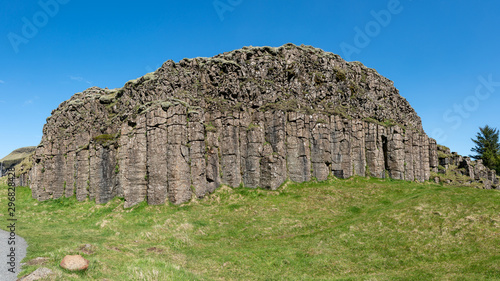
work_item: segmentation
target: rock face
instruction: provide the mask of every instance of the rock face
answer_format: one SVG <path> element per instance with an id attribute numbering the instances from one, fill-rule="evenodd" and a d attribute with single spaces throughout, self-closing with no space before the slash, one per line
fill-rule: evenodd
<path id="1" fill-rule="evenodd" d="M 276 189 L 288 179 L 294 181 L 325 180 L 330 175 L 345 178 L 355 175 L 420 181 L 429 180 L 430 172 L 438 169 L 437 144 L 423 132 L 420 118 L 389 80 L 358 62 L 346 62 L 337 55 L 310 47 L 288 44 L 278 48 L 245 48 L 209 58 L 184 59 L 177 63 L 168 61 L 156 71 L 126 83 L 123 88 L 112 90 L 93 87 L 62 103 L 47 120 L 42 141 L 36 151 L 31 172 L 31 186 L 34 198 L 41 200 L 75 195 L 78 200 L 90 199 L 102 204 L 117 196 L 125 198 L 125 208 L 146 200 L 150 204 L 165 204 L 167 200 L 176 204 L 203 197 L 221 185 L 255 187 Z"/>
<path id="2" fill-rule="evenodd" d="M 443 175 L 435 175 L 447 180 L 453 185 L 471 185 L 479 188 L 488 189 L 498 189 L 499 185 L 499 177 L 497 176 L 495 171 L 488 168 L 483 164 L 481 160 L 472 161 L 469 157 L 464 157 L 459 155 L 455 152 L 451 153 L 449 148 L 439 145 L 437 151 L 439 164 L 437 172 Z"/>

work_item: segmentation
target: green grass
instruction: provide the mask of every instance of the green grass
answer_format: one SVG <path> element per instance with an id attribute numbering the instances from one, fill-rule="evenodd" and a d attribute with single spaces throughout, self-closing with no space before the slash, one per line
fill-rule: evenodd
<path id="1" fill-rule="evenodd" d="M 31 157 L 29 157 L 33 154 L 36 147 L 32 146 L 30 147 L 25 147 L 17 149 L 12 152 L 8 155 L 1 159 L 0 160 L 3 164 L 4 168 L 11 168 L 20 163 L 21 163 L 21 166 L 16 167 L 16 175 L 19 175 L 20 173 L 21 168 L 29 169 L 32 166 L 31 161 Z"/>
<path id="2" fill-rule="evenodd" d="M 1 159 L 0 158 L 0 162 L 16 161 L 20 161 L 25 158 L 31 154 L 32 154 L 36 147 L 32 146 L 30 147 L 25 147 L 17 149 L 12 152 L 8 155 Z"/>
<path id="3" fill-rule="evenodd" d="M 130 209 L 123 209 L 123 200 L 115 199 L 104 206 L 90 202 L 79 203 L 73 198 L 39 202 L 32 199 L 30 189 L 23 187 L 17 188 L 18 234 L 29 242 L 27 261 L 37 257 L 48 257 L 49 261 L 46 265 L 59 275 L 53 280 L 187 280 L 500 280 L 500 192 L 493 190 L 482 190 L 466 187 L 443 187 L 438 185 L 376 179 L 352 178 L 347 180 L 330 180 L 324 183 L 286 184 L 277 191 L 223 187 L 205 199 L 178 206 L 147 206 L 144 202 Z M 68 273 L 57 266 L 65 254 L 81 254 L 90 260 L 90 268 L 84 273 Z M 6 186 L 0 188 L 0 205 L 6 211 Z M 34 271 L 38 266 L 25 266 L 23 274 Z M 92 252 L 81 249 L 84 244 L 92 244 Z"/>

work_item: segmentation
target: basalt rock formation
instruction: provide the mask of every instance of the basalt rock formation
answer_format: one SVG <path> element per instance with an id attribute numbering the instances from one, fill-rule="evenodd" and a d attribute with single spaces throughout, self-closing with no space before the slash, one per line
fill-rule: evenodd
<path id="1" fill-rule="evenodd" d="M 477 188 L 488 189 L 498 189 L 499 185 L 499 178 L 496 174 L 496 171 L 488 168 L 483 164 L 481 160 L 472 161 L 470 158 L 459 155 L 455 152 L 451 152 L 450 149 L 444 146 L 438 145 L 438 159 L 439 161 L 438 172 L 431 175 L 436 182 L 443 182 L 449 185 L 462 186 L 473 186 Z"/>
<path id="2" fill-rule="evenodd" d="M 422 181 L 429 180 L 431 171 L 438 172 L 437 143 L 423 132 L 420 118 L 389 80 L 358 62 L 346 62 L 337 55 L 311 47 L 288 44 L 278 48 L 262 47 L 247 47 L 210 58 L 184 59 L 177 63 L 168 61 L 156 71 L 126 83 L 123 88 L 111 90 L 93 87 L 62 103 L 47 120 L 42 141 L 35 153 L 31 179 L 32 196 L 39 200 L 75 195 L 78 200 L 90 199 L 103 204 L 117 196 L 125 198 L 125 208 L 146 200 L 150 204 L 164 204 L 168 200 L 176 204 L 203 197 L 221 185 L 270 188 L 276 189 L 287 180 L 302 182 L 313 179 L 324 180 L 329 176 L 345 178 L 355 175 Z"/>

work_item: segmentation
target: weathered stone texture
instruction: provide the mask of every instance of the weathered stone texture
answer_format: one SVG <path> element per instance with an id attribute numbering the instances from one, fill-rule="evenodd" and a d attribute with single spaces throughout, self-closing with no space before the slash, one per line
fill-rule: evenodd
<path id="1" fill-rule="evenodd" d="M 119 176 L 119 180 L 123 189 L 123 193 L 125 200 L 124 207 L 129 207 L 146 200 L 148 175 L 147 172 L 147 149 L 146 126 L 146 116 L 142 115 L 137 119 L 137 123 L 134 124 L 135 128 L 134 130 L 126 122 L 121 129 L 121 136 L 119 139 L 118 164 L 120 171 Z"/>
<path id="2" fill-rule="evenodd" d="M 168 168 L 167 155 L 167 149 L 168 137 L 166 123 L 167 125 L 167 116 L 165 111 L 160 108 L 157 108 L 147 113 L 147 143 L 148 141 L 147 151 L 148 185 L 147 194 L 148 205 L 158 205 L 166 203 L 168 192 L 167 188 L 168 186 L 167 172 Z"/>
<path id="3" fill-rule="evenodd" d="M 232 114 L 222 118 L 221 122 L 223 130 L 220 132 L 221 144 L 220 148 L 222 157 L 221 161 L 222 167 L 222 183 L 231 186 L 238 186 L 241 182 L 240 159 L 241 161 L 239 141 L 239 123 L 237 117 Z"/>
<path id="4" fill-rule="evenodd" d="M 438 172 L 438 166 L 439 164 L 437 150 L 437 144 L 436 140 L 432 139 L 429 139 L 429 163 L 430 171 L 436 173 Z M 455 165 L 458 165 L 456 162 Z"/>
<path id="5" fill-rule="evenodd" d="M 433 144 L 431 139 L 429 146 L 430 164 L 432 170 L 433 153 L 437 154 L 438 162 L 438 173 L 448 175 L 452 175 L 452 179 L 448 179 L 444 180 L 449 184 L 456 185 L 472 185 L 479 188 L 488 189 L 499 189 L 498 183 L 499 177 L 497 176 L 495 171 L 485 167 L 481 160 L 472 161 L 469 157 L 464 157 L 459 155 L 455 152 L 451 153 L 449 148 L 437 144 L 437 149 L 433 152 Z"/>
<path id="6" fill-rule="evenodd" d="M 65 161 L 64 165 L 65 169 L 64 182 L 65 189 L 64 196 L 68 198 L 74 195 L 75 195 L 76 191 L 75 187 L 76 187 L 75 175 L 76 171 L 75 169 L 76 165 L 76 155 L 75 151 L 69 151 L 65 156 Z"/>
<path id="7" fill-rule="evenodd" d="M 189 201 L 192 195 L 191 186 L 191 181 L 188 139 L 187 116 L 187 111 L 185 106 L 181 105 L 176 105 L 167 109 L 167 133 L 168 137 L 167 152 L 167 160 L 168 166 L 167 170 L 168 186 L 168 197 L 171 202 L 177 203 L 181 203 Z"/>
<path id="8" fill-rule="evenodd" d="M 147 200 L 148 204 L 183 203 L 194 197 L 202 198 L 221 185 L 276 189 L 286 181 L 304 182 L 312 179 L 325 180 L 330 176 L 347 178 L 355 175 L 421 181 L 428 180 L 431 172 L 437 172 L 440 164 L 461 166 L 468 176 L 495 184 L 497 177 L 481 165 L 460 156 L 439 159 L 435 140 L 428 138 L 422 128 L 420 118 L 389 80 L 359 63 L 343 61 L 339 56 L 310 47 L 288 44 L 278 48 L 245 48 L 210 58 L 185 59 L 177 63 L 169 61 L 156 71 L 126 83 L 123 88 L 112 90 L 93 87 L 62 103 L 47 120 L 42 140 L 33 157 L 34 165 L 29 176 L 34 199 L 43 200 L 75 195 L 78 200 L 93 200 L 97 203 L 105 203 L 115 197 L 124 197 L 126 208 Z"/>
<path id="9" fill-rule="evenodd" d="M 203 198 L 209 191 L 206 176 L 206 161 L 205 154 L 206 156 L 205 133 L 203 120 L 203 111 L 193 111 L 188 114 L 189 119 L 188 130 L 189 150 L 191 165 L 190 164 L 191 172 L 191 184 L 194 189 L 193 191 L 197 198 Z"/>
<path id="10" fill-rule="evenodd" d="M 88 197 L 88 193 L 90 181 L 90 163 L 89 158 L 90 158 L 88 149 L 80 151 L 76 153 L 75 177 L 75 181 L 76 197 L 78 201 L 83 201 Z"/>
<path id="11" fill-rule="evenodd" d="M 384 128 L 377 124 L 371 123 L 367 123 L 365 127 L 365 140 L 366 152 L 367 170 L 369 171 L 368 176 L 383 178 L 385 169 L 385 163 L 383 147 L 382 142 L 382 136 L 384 132 Z"/>
<path id="12" fill-rule="evenodd" d="M 414 163 L 415 153 L 413 143 L 415 141 L 413 132 L 407 132 L 404 136 L 404 147 L 405 151 L 404 168 L 404 179 L 408 181 L 412 181 L 416 179 Z"/>
<path id="13" fill-rule="evenodd" d="M 310 181 L 310 172 L 311 168 L 310 159 L 308 156 L 310 154 L 309 147 L 309 140 L 306 128 L 306 115 L 300 113 L 290 112 L 288 115 L 288 121 L 286 130 L 287 134 L 286 140 L 287 144 L 287 162 L 289 177 L 292 181 L 299 182 Z"/>
<path id="14" fill-rule="evenodd" d="M 311 132 L 311 157 L 313 177 L 320 181 L 326 180 L 330 173 L 330 166 L 332 162 L 331 157 L 330 132 L 329 117 L 322 115 L 314 115 L 313 120 Z"/>

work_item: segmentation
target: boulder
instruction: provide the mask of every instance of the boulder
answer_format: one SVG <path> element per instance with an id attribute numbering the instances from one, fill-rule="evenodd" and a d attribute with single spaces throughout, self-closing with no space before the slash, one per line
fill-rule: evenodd
<path id="1" fill-rule="evenodd" d="M 87 269 L 89 265 L 89 261 L 84 258 L 80 255 L 66 255 L 63 259 L 60 264 L 61 267 L 67 270 L 74 271 L 80 271 L 85 270 Z"/>

